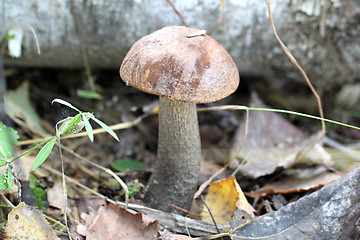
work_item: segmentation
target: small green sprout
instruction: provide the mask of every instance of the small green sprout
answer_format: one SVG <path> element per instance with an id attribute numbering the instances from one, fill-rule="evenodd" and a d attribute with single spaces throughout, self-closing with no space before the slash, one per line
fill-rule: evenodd
<path id="1" fill-rule="evenodd" d="M 5 166 L 6 171 L 4 173 L 0 173 L 0 190 L 6 190 L 11 191 L 13 187 L 13 182 L 14 178 L 10 164 L 17 159 L 44 145 L 36 157 L 32 169 L 34 170 L 40 166 L 47 158 L 55 145 L 56 141 L 60 141 L 61 138 L 71 134 L 75 134 L 81 131 L 85 128 L 89 138 L 92 142 L 94 138 L 93 129 L 89 121 L 91 119 L 101 126 L 106 131 L 118 141 L 119 139 L 113 130 L 94 116 L 92 113 L 81 111 L 66 101 L 59 99 L 54 99 L 52 103 L 56 102 L 64 105 L 78 112 L 76 116 L 67 118 L 60 121 L 56 124 L 56 136 L 49 138 L 18 156 L 15 156 L 15 149 L 14 147 L 19 137 L 16 131 L 0 122 L 0 167 Z"/>

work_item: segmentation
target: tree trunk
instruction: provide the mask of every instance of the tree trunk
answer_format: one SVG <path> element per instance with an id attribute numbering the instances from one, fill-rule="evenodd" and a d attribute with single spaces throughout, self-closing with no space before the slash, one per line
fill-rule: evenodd
<path id="1" fill-rule="evenodd" d="M 275 24 L 281 37 L 316 85 L 326 88 L 349 82 L 353 82 L 360 77 L 360 16 L 360 1 L 356 0 L 341 1 L 337 0 L 271 0 Z M 182 25 L 182 21 L 166 0 L 145 1 L 115 0 L 74 0 L 76 14 L 92 68 L 118 68 L 127 51 L 136 40 L 164 26 L 173 25 Z M 30 30 L 26 26 L 22 55 L 18 60 L 5 55 L 4 59 L 7 65 L 43 67 L 64 67 L 68 68 L 83 67 L 78 35 L 76 34 L 70 1 L 64 0 L 43 1 L 29 0 L 15 0 L 0 2 L 0 11 L 2 15 L 1 31 L 4 36 L 5 29 L 16 23 L 28 24 L 36 30 L 42 54 L 37 54 L 36 46 Z M 212 36 L 220 42 L 231 54 L 238 66 L 241 74 L 261 77 L 302 80 L 296 69 L 284 54 L 275 39 L 268 18 L 265 2 L 257 0 L 227 0 L 225 4 L 223 20 Z M 220 12 L 220 1 L 195 1 L 171 0 L 182 16 L 187 25 L 194 28 L 210 30 L 216 25 Z"/>

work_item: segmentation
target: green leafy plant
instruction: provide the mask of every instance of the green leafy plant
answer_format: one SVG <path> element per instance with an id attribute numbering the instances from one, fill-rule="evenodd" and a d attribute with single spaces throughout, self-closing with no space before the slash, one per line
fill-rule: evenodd
<path id="1" fill-rule="evenodd" d="M 0 190 L 3 189 L 8 189 L 10 193 L 11 192 L 13 187 L 13 176 L 10 164 L 12 162 L 7 159 L 9 159 L 14 156 L 15 152 L 14 145 L 16 144 L 19 137 L 16 131 L 13 129 L 4 125 L 1 121 L 0 123 L 0 166 L 5 166 L 6 172 L 6 177 L 5 175 L 0 173 Z"/>
<path id="2" fill-rule="evenodd" d="M 34 195 L 35 200 L 39 209 L 44 209 L 46 205 L 47 202 L 44 200 L 46 197 L 46 190 L 38 185 L 37 183 L 37 179 L 34 175 L 30 175 L 29 180 L 29 186 L 31 190 Z"/>
<path id="3" fill-rule="evenodd" d="M 113 130 L 97 118 L 91 113 L 81 111 L 66 101 L 59 99 L 54 99 L 51 103 L 58 103 L 66 106 L 78 112 L 78 114 L 73 117 L 69 117 L 60 121 L 56 125 L 56 135 L 42 142 L 18 156 L 15 156 L 15 151 L 14 147 L 19 137 L 16 131 L 0 122 L 0 167 L 5 165 L 6 173 L 4 174 L 0 173 L 0 190 L 4 189 L 10 191 L 12 190 L 14 177 L 12 173 L 10 164 L 17 159 L 33 151 L 43 145 L 44 145 L 36 157 L 32 169 L 34 170 L 44 163 L 55 145 L 56 141 L 60 141 L 61 138 L 66 136 L 80 132 L 84 127 L 90 140 L 93 141 L 94 137 L 93 129 L 89 121 L 91 119 L 102 127 L 107 132 L 118 141 L 120 141 Z"/>
<path id="4" fill-rule="evenodd" d="M 145 188 L 143 184 L 142 184 L 136 180 L 137 181 L 135 181 L 131 183 L 130 182 L 128 186 L 129 192 L 129 198 L 133 200 L 135 200 L 135 197 L 137 193 L 141 191 L 141 190 Z"/>

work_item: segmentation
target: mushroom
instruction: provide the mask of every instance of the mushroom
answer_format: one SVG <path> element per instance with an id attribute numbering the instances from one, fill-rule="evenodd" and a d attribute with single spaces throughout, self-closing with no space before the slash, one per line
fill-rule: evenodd
<path id="1" fill-rule="evenodd" d="M 159 118 L 158 151 L 154 171 L 151 176 L 147 187 L 144 200 L 147 205 L 168 212 L 175 211 L 169 204 L 173 204 L 182 208 L 189 209 L 191 205 L 193 196 L 196 190 L 201 160 L 201 147 L 196 107 L 196 103 L 208 103 L 222 99 L 235 91 L 239 83 L 239 74 L 236 66 L 231 57 L 218 42 L 203 32 L 196 29 L 179 26 L 168 26 L 138 40 L 132 47 L 124 59 L 120 69 L 120 75 L 123 81 L 129 85 L 145 92 L 159 96 Z"/>

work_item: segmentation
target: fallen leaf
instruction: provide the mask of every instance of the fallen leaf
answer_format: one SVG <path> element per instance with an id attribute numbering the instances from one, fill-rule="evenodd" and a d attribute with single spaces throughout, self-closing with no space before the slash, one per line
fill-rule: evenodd
<path id="1" fill-rule="evenodd" d="M 79 214 L 80 220 L 76 227 L 76 232 L 81 235 L 85 236 L 88 230 L 88 226 L 92 223 L 95 216 L 100 206 L 106 205 L 106 201 L 102 198 L 96 196 L 90 195 L 88 196 L 81 196 L 80 199 L 78 207 Z"/>
<path id="2" fill-rule="evenodd" d="M 303 177 L 295 175 L 286 177 L 276 182 L 270 183 L 255 191 L 246 194 L 254 198 L 261 196 L 265 196 L 271 194 L 287 194 L 297 192 L 301 192 L 311 190 L 315 190 L 322 187 L 327 184 L 331 182 L 340 178 L 342 176 L 338 173 L 326 172 L 322 172 L 315 175 L 310 175 L 306 177 Z"/>
<path id="3" fill-rule="evenodd" d="M 41 126 L 41 122 L 40 118 L 32 106 L 30 101 L 29 92 L 29 82 L 25 81 L 24 83 L 15 90 L 11 91 L 8 91 L 5 97 L 5 113 L 13 119 L 17 119 L 19 118 L 23 120 L 27 125 L 29 129 L 40 134 L 45 135 L 47 134 L 43 127 Z"/>
<path id="4" fill-rule="evenodd" d="M 120 207 L 116 205 L 109 206 L 101 206 L 98 211 L 92 223 L 89 227 L 88 232 L 86 235 L 86 240 L 99 240 L 103 239 L 112 240 L 146 240 L 157 239 L 158 233 L 158 222 L 155 220 L 141 213 L 137 213 Z"/>
<path id="5" fill-rule="evenodd" d="M 18 133 L 12 128 L 7 126 L 1 122 L 0 123 L 0 158 L 3 159 L 9 159 L 13 157 L 15 153 L 15 149 L 14 147 L 19 137 Z"/>
<path id="6" fill-rule="evenodd" d="M 253 215 L 253 211 L 251 206 L 248 202 L 245 196 L 235 178 L 233 176 L 226 179 L 218 181 L 209 185 L 209 190 L 206 196 L 205 201 L 215 219 L 216 223 L 222 224 L 226 224 L 225 220 L 231 220 L 232 216 L 236 209 L 243 209 L 250 214 Z M 205 205 L 201 214 L 201 218 L 203 221 L 212 222 L 211 217 L 207 210 Z"/>
<path id="7" fill-rule="evenodd" d="M 229 232 L 233 240 L 254 239 L 274 240 L 297 239 L 317 240 L 318 239 L 359 239 L 360 234 L 356 227 L 360 219 L 360 167 L 339 179 L 308 195 L 275 211 L 254 219 L 245 215 L 241 215 L 232 221 L 228 221 L 229 225 Z"/>
<path id="8" fill-rule="evenodd" d="M 33 207 L 29 206 L 22 202 L 10 212 L 8 216 L 8 221 L 6 227 L 6 234 L 8 238 L 13 239 L 21 239 L 36 240 L 41 239 L 52 240 L 59 239 L 54 233 L 45 219 L 37 209 Z"/>
<path id="9" fill-rule="evenodd" d="M 244 146 L 241 145 L 244 137 L 245 125 L 245 121 L 239 126 L 241 126 L 236 132 L 233 143 L 233 151 L 236 156 L 246 160 L 246 163 L 239 168 L 241 173 L 246 176 L 255 179 L 259 177 L 273 173 L 278 168 L 288 168 L 294 164 L 297 160 L 299 153 L 306 152 L 319 138 L 318 133 L 313 137 L 305 138 L 301 130 L 297 128 L 278 113 L 259 111 L 249 111 L 249 117 L 248 134 Z M 317 143 L 310 151 L 306 153 L 306 158 L 308 162 L 323 163 L 327 165 L 332 165 L 331 156 Z M 269 108 L 263 104 L 256 94 L 252 94 L 250 107 Z"/>
<path id="10" fill-rule="evenodd" d="M 35 160 L 35 157 L 29 154 L 26 155 L 18 159 L 12 163 L 15 175 L 18 179 L 25 181 L 29 181 L 29 177 L 32 170 L 32 167 Z"/>
<path id="11" fill-rule="evenodd" d="M 61 182 L 55 181 L 52 187 L 49 188 L 48 187 L 46 191 L 47 199 L 49 206 L 54 207 L 60 209 L 63 213 L 65 206 L 65 201 L 63 196 L 64 194 L 62 184 Z"/>

